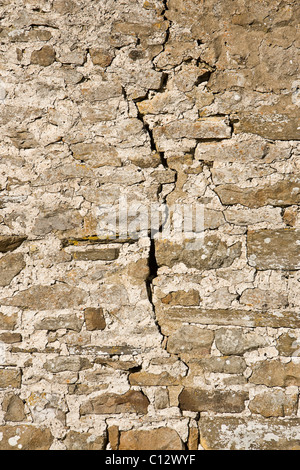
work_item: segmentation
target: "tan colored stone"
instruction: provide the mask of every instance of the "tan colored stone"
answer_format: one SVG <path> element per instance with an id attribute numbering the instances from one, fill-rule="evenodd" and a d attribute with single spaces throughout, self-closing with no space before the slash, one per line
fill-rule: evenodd
<path id="1" fill-rule="evenodd" d="M 18 318 L 17 314 L 7 315 L 0 313 L 0 330 L 14 330 L 15 326 L 16 326 Z"/>
<path id="2" fill-rule="evenodd" d="M 121 167 L 121 160 L 118 156 L 115 148 L 111 146 L 98 143 L 80 143 L 71 146 L 72 154 L 75 159 L 88 164 L 93 168 L 97 168 L 105 166 Z"/>
<path id="3" fill-rule="evenodd" d="M 265 361 L 254 366 L 252 375 L 249 380 L 252 383 L 259 385 L 265 385 L 269 387 L 276 387 L 299 386 L 300 382 L 300 364 L 291 362 L 286 364 L 279 361 L 281 360 L 273 360 L 271 361 Z"/>
<path id="4" fill-rule="evenodd" d="M 195 355 L 199 356 L 204 355 L 209 355 L 214 338 L 214 334 L 211 330 L 207 330 L 194 326 L 188 325 L 184 325 L 168 337 L 167 349 L 169 353 L 182 355 L 183 354 Z"/>
<path id="5" fill-rule="evenodd" d="M 18 333 L 17 333 L 3 332 L 5 333 L 0 333 L 0 343 L 1 341 L 8 344 L 12 344 L 22 342 L 22 335 Z"/>
<path id="6" fill-rule="evenodd" d="M 288 295 L 283 292 L 276 292 L 272 291 L 262 290 L 258 288 L 252 289 L 246 289 L 243 293 L 240 298 L 240 303 L 249 307 L 252 307 L 258 310 L 259 309 L 266 310 L 283 308 L 288 306 Z"/>
<path id="7" fill-rule="evenodd" d="M 0 252 L 5 253 L 10 251 L 14 251 L 16 249 L 25 241 L 27 237 L 23 236 L 8 235 L 0 235 Z"/>
<path id="8" fill-rule="evenodd" d="M 268 205 L 284 207 L 287 206 L 300 203 L 300 183 L 291 179 L 287 180 L 284 180 L 275 184 L 261 187 L 262 186 L 251 188 L 244 188 L 231 184 L 220 185 L 215 188 L 215 190 L 224 205 L 240 204 L 252 208 L 262 207 Z"/>
<path id="9" fill-rule="evenodd" d="M 34 51 L 31 55 L 31 64 L 34 64 L 46 67 L 54 63 L 56 58 L 56 53 L 52 46 L 45 45 L 39 50 Z"/>
<path id="10" fill-rule="evenodd" d="M 25 268 L 26 264 L 24 260 L 24 255 L 21 253 L 13 253 L 3 256 L 0 260 L 0 287 L 3 287 L 9 285 L 14 277 L 15 277 Z"/>
<path id="11" fill-rule="evenodd" d="M 123 395 L 111 394 L 104 394 L 97 397 L 93 398 L 81 405 L 80 410 L 80 415 L 95 414 L 110 414 L 131 413 L 146 414 L 148 409 L 149 401 L 147 397 L 141 392 L 135 391 L 129 391 Z"/>
<path id="12" fill-rule="evenodd" d="M 33 234 L 39 236 L 44 236 L 49 233 L 57 231 L 61 232 L 73 229 L 81 225 L 82 221 L 82 218 L 78 212 L 66 208 L 63 208 L 45 213 L 41 213 L 35 220 L 34 226 L 32 230 Z"/>
<path id="13" fill-rule="evenodd" d="M 209 450 L 299 450 L 300 446 L 299 434 L 300 430 L 300 419 L 286 419 L 284 420 L 276 418 L 254 418 L 212 417 L 201 417 L 199 425 L 201 438 L 200 442 L 204 449 Z"/>
<path id="14" fill-rule="evenodd" d="M 277 348 L 280 356 L 290 356 L 299 357 L 300 355 L 300 339 L 292 332 L 288 332 L 281 334 L 277 341 Z"/>
<path id="15" fill-rule="evenodd" d="M 9 395 L 5 397 L 5 398 L 2 405 L 2 408 L 5 413 L 4 418 L 6 422 L 8 421 L 15 422 L 19 422 L 23 421 L 26 417 L 24 409 L 24 403 L 20 398 L 18 395 Z"/>
<path id="16" fill-rule="evenodd" d="M 14 426 L 6 425 L 4 426 L 0 426 L 0 432 L 2 436 L 0 443 L 0 450 L 49 450 L 54 438 L 49 429 L 45 428 L 38 428 L 34 426 L 28 425 L 20 425 Z"/>
<path id="17" fill-rule="evenodd" d="M 294 229 L 282 229 L 278 230 L 248 231 L 247 244 L 247 255 L 249 262 L 249 264 L 259 270 L 277 269 L 286 270 L 295 270 L 300 269 L 300 252 L 299 248 L 300 236 L 300 230 Z"/>
<path id="18" fill-rule="evenodd" d="M 10 388 L 20 388 L 21 386 L 21 380 L 22 376 L 21 371 L 20 369 L 0 369 L 0 388 L 5 388 L 3 389 Z"/>
<path id="19" fill-rule="evenodd" d="M 163 427 L 165 428 L 160 428 L 146 431 L 140 430 L 125 431 L 121 432 L 120 437 L 120 441 L 119 450 L 184 450 L 184 445 L 182 441 L 176 431 L 167 427 Z"/>
<path id="20" fill-rule="evenodd" d="M 209 269 L 217 269 L 223 267 L 227 267 L 231 266 L 235 259 L 239 257 L 241 253 L 241 243 L 239 242 L 229 245 L 225 242 L 221 241 L 219 237 L 215 235 L 207 235 L 204 239 L 203 243 L 199 244 L 199 242 L 186 240 L 180 245 L 168 240 L 157 240 L 155 244 L 156 246 L 156 257 L 158 266 L 167 266 L 172 267 L 178 263 L 184 263 L 187 267 L 200 269 L 204 270 Z"/>
<path id="21" fill-rule="evenodd" d="M 187 444 L 188 450 L 198 450 L 199 438 L 199 432 L 198 428 L 189 428 L 189 433 L 188 442 Z"/>
<path id="22" fill-rule="evenodd" d="M 91 368 L 93 366 L 87 358 L 67 356 L 59 356 L 49 360 L 45 363 L 43 367 L 48 371 L 52 373 L 58 373 L 66 371 L 78 372 L 79 371 Z"/>
<path id="23" fill-rule="evenodd" d="M 173 306 L 173 305 L 192 306 L 199 305 L 201 299 L 200 298 L 199 292 L 195 290 L 191 290 L 187 291 L 179 290 L 180 291 L 175 291 L 170 293 L 166 296 L 161 299 L 162 303 L 165 304 Z"/>
<path id="24" fill-rule="evenodd" d="M 120 250 L 118 249 L 112 248 L 108 248 L 106 249 L 96 250 L 98 249 L 83 251 L 77 251 L 72 253 L 73 257 L 74 260 L 83 261 L 112 261 L 118 259 Z"/>
<path id="25" fill-rule="evenodd" d="M 195 359 L 188 363 L 189 367 L 192 367 L 194 362 L 202 368 L 204 372 L 220 373 L 231 374 L 242 374 L 246 370 L 247 366 L 245 361 L 243 358 L 236 356 L 232 356 L 228 357 L 227 356 L 223 357 L 214 357 L 199 359 Z"/>
<path id="26" fill-rule="evenodd" d="M 108 440 L 111 446 L 111 449 L 114 450 L 118 450 L 119 444 L 119 430 L 118 426 L 114 425 L 115 426 L 109 426 L 107 430 L 108 432 Z"/>
<path id="27" fill-rule="evenodd" d="M 248 392 L 244 391 L 240 392 L 216 390 L 212 391 L 204 390 L 193 388 L 186 388 L 179 394 L 179 403 L 180 409 L 184 411 L 204 412 L 210 411 L 218 413 L 241 413 L 245 408 L 245 402 L 249 397 Z"/>
<path id="28" fill-rule="evenodd" d="M 291 415 L 296 413 L 297 409 L 298 399 L 298 394 L 290 395 L 286 395 L 283 391 L 275 390 L 270 393 L 265 393 L 257 395 L 251 400 L 249 404 L 249 408 L 252 413 L 257 413 L 267 418 L 270 417 L 282 417 Z"/>
<path id="29" fill-rule="evenodd" d="M 84 312 L 86 327 L 88 331 L 101 330 L 105 329 L 106 325 L 106 322 L 104 317 L 103 310 L 102 308 L 86 308 Z"/>
<path id="30" fill-rule="evenodd" d="M 169 407 L 169 393 L 167 388 L 163 388 L 159 387 L 155 392 L 155 407 L 158 411 L 159 410 L 165 409 Z"/>
<path id="31" fill-rule="evenodd" d="M 99 65 L 104 68 L 109 66 L 111 63 L 114 57 L 112 53 L 108 50 L 106 50 L 102 48 L 91 48 L 89 51 L 92 61 L 94 65 Z"/>
<path id="32" fill-rule="evenodd" d="M 142 372 L 137 372 L 129 374 L 129 381 L 130 385 L 135 386 L 171 386 L 180 384 L 181 377 L 175 377 L 171 375 L 167 372 L 162 372 L 158 374 L 149 373 L 141 371 Z"/>
<path id="33" fill-rule="evenodd" d="M 286 328 L 299 328 L 300 320 L 296 312 L 287 311 L 279 312 L 274 312 L 252 311 L 233 309 L 205 309 L 197 307 L 170 307 L 162 309 L 157 308 L 156 312 L 157 318 L 161 328 L 163 328 L 164 334 L 169 335 L 180 327 L 182 322 L 195 323 L 201 325 L 235 326 L 246 327 L 264 327 L 269 326 L 275 328 L 285 327 Z"/>
<path id="34" fill-rule="evenodd" d="M 50 317 L 48 316 L 41 319 L 35 323 L 35 330 L 44 330 L 55 331 L 61 329 L 73 330 L 79 332 L 81 331 L 84 322 L 82 318 L 78 318 L 75 314 L 69 314 L 65 315 L 58 315 L 54 317 Z"/>
<path id="35" fill-rule="evenodd" d="M 223 119 L 217 118 L 207 118 L 195 122 L 186 120 L 176 121 L 161 127 L 154 128 L 153 133 L 155 141 L 164 137 L 168 139 L 180 139 L 184 138 L 191 139 L 225 139 L 231 137 L 231 128 Z"/>
<path id="36" fill-rule="evenodd" d="M 106 446 L 106 435 L 100 435 L 88 433 L 73 431 L 69 431 L 66 437 L 63 442 L 66 446 L 67 450 L 75 451 L 76 450 L 85 451 L 89 450 L 93 451 L 100 450 L 105 450 Z"/>
<path id="37" fill-rule="evenodd" d="M 267 346 L 268 344 L 265 338 L 255 332 L 243 333 L 243 330 L 239 328 L 230 329 L 220 328 L 215 333 L 215 339 L 216 347 L 225 355 L 238 355 L 258 348 Z"/>
<path id="38" fill-rule="evenodd" d="M 34 286 L 26 290 L 20 292 L 10 299 L 1 299 L 2 305 L 7 305 L 14 306 L 26 309 L 37 310 L 66 309 L 77 307 L 83 304 L 87 294 L 82 290 L 78 288 L 73 288 L 64 284 L 56 284 L 51 286 L 41 286 L 43 285 Z"/>

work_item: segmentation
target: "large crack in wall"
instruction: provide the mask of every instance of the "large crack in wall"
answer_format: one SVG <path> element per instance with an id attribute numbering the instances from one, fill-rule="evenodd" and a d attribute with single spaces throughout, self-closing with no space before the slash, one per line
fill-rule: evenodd
<path id="1" fill-rule="evenodd" d="M 290 449 L 299 447 L 299 264 L 299 7 L 296 1 L 267 1 L 133 0 L 129 2 L 65 0 L 2 1 L 0 7 L 0 135 L 0 449 L 48 449 L 117 450 Z M 169 219 L 186 206 L 188 221 L 198 206 L 204 210 L 203 243 L 191 244 L 191 232 L 173 238 L 177 221 L 172 218 L 171 231 L 166 237 Z M 149 221 L 152 209 L 163 210 L 154 229 Z"/>

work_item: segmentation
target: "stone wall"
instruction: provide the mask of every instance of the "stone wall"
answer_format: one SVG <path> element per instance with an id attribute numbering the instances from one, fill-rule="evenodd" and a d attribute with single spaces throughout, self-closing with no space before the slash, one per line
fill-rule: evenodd
<path id="1" fill-rule="evenodd" d="M 300 154 L 299 1 L 277 0 L 0 0 L 0 189 L 0 449 L 191 449 L 300 449 L 300 414 L 298 402 L 300 381 L 300 210 Z M 190 250 L 188 238 L 179 243 L 146 235 L 112 238 L 99 236 L 99 206 L 117 207 L 121 195 L 131 206 L 147 209 L 152 203 L 204 205 L 204 244 Z"/>

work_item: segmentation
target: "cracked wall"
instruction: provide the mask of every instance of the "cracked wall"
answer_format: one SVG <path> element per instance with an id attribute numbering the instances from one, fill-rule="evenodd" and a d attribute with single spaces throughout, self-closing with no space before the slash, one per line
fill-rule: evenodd
<path id="1" fill-rule="evenodd" d="M 9 449 L 168 449 L 300 449 L 300 414 L 299 407 L 300 365 L 299 270 L 300 266 L 299 97 L 299 6 L 296 1 L 128 0 L 117 1 L 45 0 L 0 0 L 0 257 L 0 450 Z M 99 206 L 117 207 L 120 197 L 126 197 L 129 206 L 145 210 L 153 204 L 200 204 L 204 206 L 204 245 L 189 250 L 189 239 L 179 243 L 144 236 L 99 237 Z"/>

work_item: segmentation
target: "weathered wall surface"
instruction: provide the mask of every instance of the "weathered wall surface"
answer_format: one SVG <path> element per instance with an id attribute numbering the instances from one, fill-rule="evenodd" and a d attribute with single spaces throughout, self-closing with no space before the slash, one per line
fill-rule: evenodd
<path id="1" fill-rule="evenodd" d="M 287 0 L 145 0 L 0 0 L 0 58 L 0 288 L 0 449 L 300 449 L 300 413 L 298 403 L 300 380 L 300 211 L 299 155 L 300 151 L 299 1 Z M 205 205 L 205 245 L 190 251 L 187 244 L 141 238 L 102 239 L 99 235 L 99 205 L 116 205 L 122 195 L 129 203 L 144 208 L 153 203 L 197 203 Z"/>

